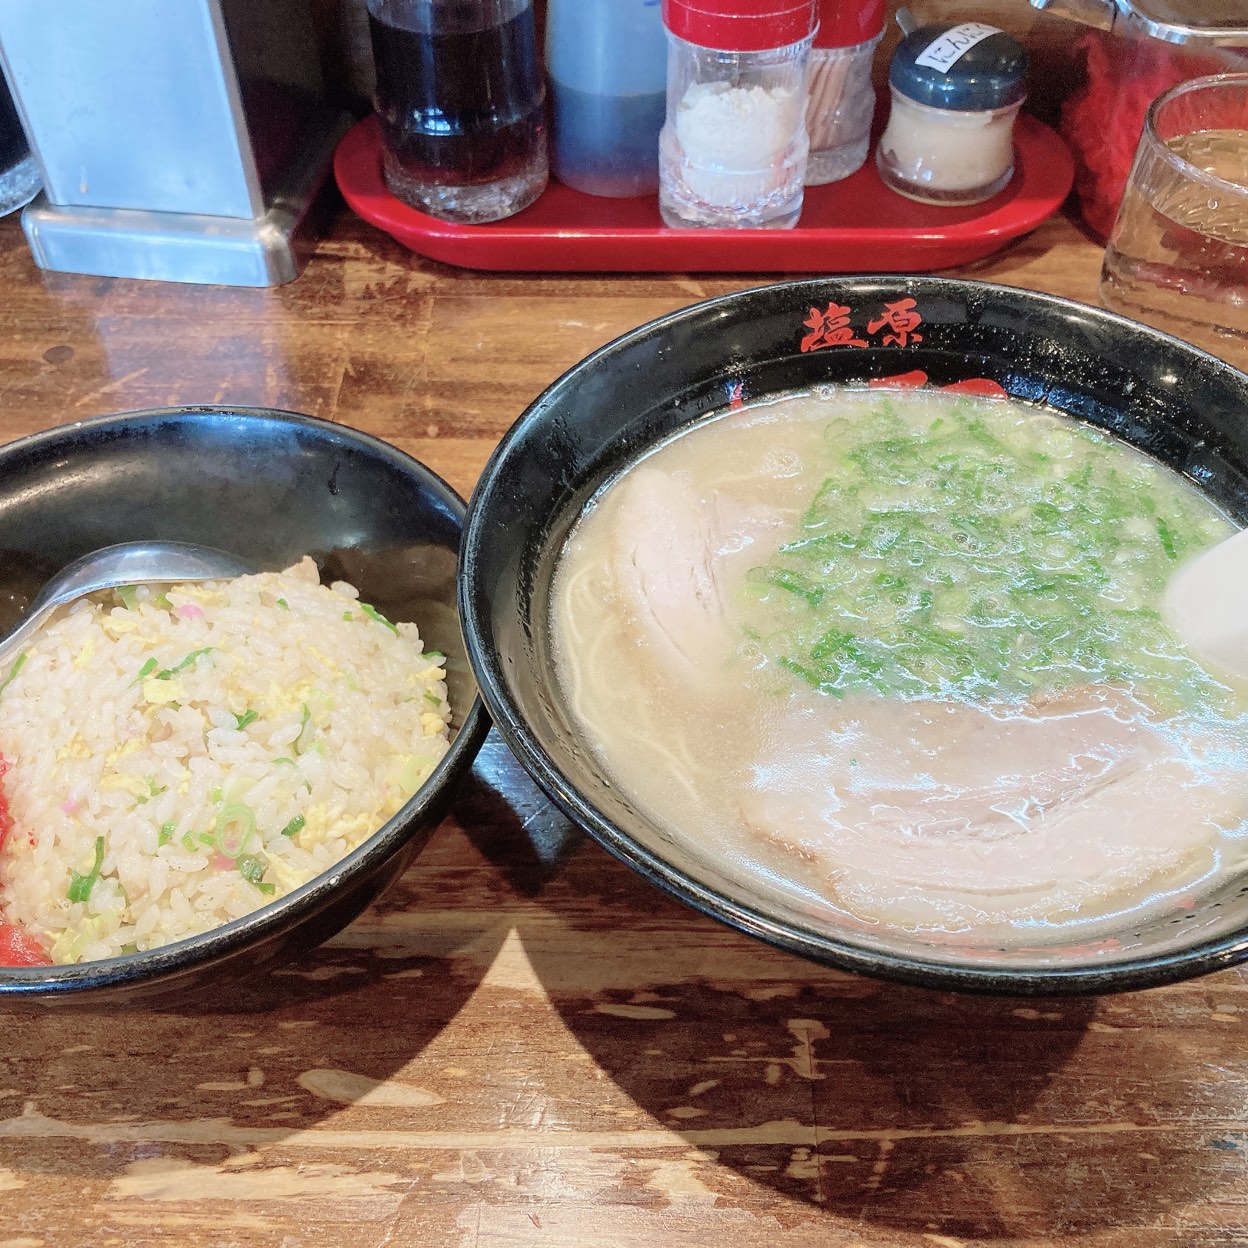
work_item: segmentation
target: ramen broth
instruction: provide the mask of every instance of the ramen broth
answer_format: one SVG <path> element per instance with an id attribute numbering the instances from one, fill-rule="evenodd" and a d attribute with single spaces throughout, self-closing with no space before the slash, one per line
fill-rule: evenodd
<path id="1" fill-rule="evenodd" d="M 871 926 L 1033 944 L 1127 911 L 1166 904 L 1238 866 L 1248 804 L 1248 701 L 1197 664 L 1163 625 L 1157 608 L 1165 582 L 1184 557 L 1229 535 L 1234 526 L 1177 474 L 1108 435 L 1037 407 L 940 393 L 826 389 L 727 412 L 681 432 L 601 490 L 569 537 L 553 584 L 552 619 L 557 678 L 567 710 L 615 785 L 672 836 L 763 891 L 778 891 L 806 911 Z"/>

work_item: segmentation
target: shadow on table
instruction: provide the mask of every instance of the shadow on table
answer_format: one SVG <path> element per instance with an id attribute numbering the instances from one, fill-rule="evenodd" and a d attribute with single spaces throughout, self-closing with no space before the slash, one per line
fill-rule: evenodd
<path id="1" fill-rule="evenodd" d="M 516 837 L 471 838 L 541 907 L 519 933 L 532 967 L 568 1029 L 627 1099 L 691 1146 L 662 1154 L 683 1176 L 669 1194 L 675 1208 L 693 1190 L 714 1193 L 716 1208 L 758 1204 L 756 1183 L 825 1211 L 830 1220 L 929 1235 L 982 1238 L 1094 1233 L 1101 1228 L 1148 1225 L 1218 1187 L 1218 1155 L 1201 1133 L 1170 1129 L 1198 1120 L 1202 1056 L 1165 1041 L 1157 993 L 1118 998 L 1013 999 L 960 996 L 891 985 L 822 968 L 752 941 L 669 900 L 578 834 L 547 805 L 514 763 L 496 784 L 517 811 Z M 645 1145 L 633 1156 L 633 1179 L 659 1164 Z M 605 1131 L 602 1147 L 629 1153 L 627 1132 Z M 566 1091 L 570 1103 L 598 1105 L 605 1097 L 590 1089 Z M 602 1204 L 626 1199 L 607 1179 Z M 1179 1053 L 1191 1069 L 1173 1069 Z"/>
<path id="2" fill-rule="evenodd" d="M 961 997 L 869 981 L 815 968 L 682 912 L 674 902 L 635 889 L 624 868 L 594 850 L 579 865 L 603 897 L 602 927 L 584 926 L 587 910 L 578 900 L 567 908 L 577 942 L 521 939 L 553 1006 L 597 1064 L 633 1102 L 715 1162 L 697 1169 L 699 1182 L 731 1200 L 735 1183 L 720 1185 L 716 1166 L 822 1208 L 834 1216 L 912 1231 L 978 1238 L 1092 1233 L 1101 1228 L 1148 1224 L 1212 1189 L 1218 1156 L 1202 1133 L 1169 1129 L 1199 1119 L 1200 1060 L 1184 1071 L 1166 1070 L 1174 1052 L 1149 1032 L 1124 1033 L 1099 1022 L 1094 1000 Z"/>

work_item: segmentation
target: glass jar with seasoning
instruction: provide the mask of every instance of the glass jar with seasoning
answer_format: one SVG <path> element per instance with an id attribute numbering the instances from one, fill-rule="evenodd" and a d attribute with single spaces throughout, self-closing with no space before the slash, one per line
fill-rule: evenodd
<path id="1" fill-rule="evenodd" d="M 973 204 L 990 198 L 1006 186 L 1014 172 L 1013 125 L 1026 93 L 1027 53 L 1017 40 L 996 28 L 977 22 L 927 25 L 911 32 L 897 48 L 890 66 L 891 109 L 888 123 L 877 150 L 876 161 L 883 182 L 899 193 L 922 202 L 950 205 Z"/>
<path id="2" fill-rule="evenodd" d="M 849 176 L 862 166 L 867 158 L 875 101 L 871 64 L 884 30 L 885 0 L 820 0 L 819 23 L 810 55 L 807 123 L 810 145 L 805 182 L 809 186 L 827 184 Z"/>
<path id="3" fill-rule="evenodd" d="M 730 8 L 720 0 L 663 0 L 662 13 L 668 36 L 666 120 L 660 136 L 660 212 L 665 223 L 672 226 L 749 227 L 785 228 L 795 226 L 801 211 L 808 147 L 805 119 L 807 65 L 815 23 L 814 0 L 737 0 Z"/>

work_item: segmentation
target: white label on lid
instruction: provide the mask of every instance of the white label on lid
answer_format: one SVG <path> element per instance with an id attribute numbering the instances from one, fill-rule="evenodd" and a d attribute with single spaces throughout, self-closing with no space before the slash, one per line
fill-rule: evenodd
<path id="1" fill-rule="evenodd" d="M 915 65 L 946 71 L 963 55 L 977 44 L 1001 31 L 997 28 L 978 22 L 966 22 L 955 26 L 945 32 L 926 47 L 915 59 Z"/>

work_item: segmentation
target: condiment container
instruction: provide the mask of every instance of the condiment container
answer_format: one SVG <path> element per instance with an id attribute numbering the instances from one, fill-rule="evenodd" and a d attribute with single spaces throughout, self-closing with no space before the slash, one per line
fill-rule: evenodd
<path id="1" fill-rule="evenodd" d="M 406 203 L 441 219 L 464 223 L 488 222 L 508 216 L 531 204 L 547 185 L 548 171 L 544 86 L 539 67 L 532 0 L 367 0 L 376 74 L 376 107 L 381 125 L 384 175 L 391 193 Z"/>
<path id="2" fill-rule="evenodd" d="M 1013 171 L 1013 124 L 1026 94 L 1027 53 L 1013 37 L 981 22 L 928 25 L 910 32 L 897 48 L 890 66 L 891 111 L 875 157 L 883 181 L 898 193 L 923 202 L 951 205 L 976 203 L 991 197 L 1008 183 Z"/>
<path id="3" fill-rule="evenodd" d="M 545 38 L 546 66 L 551 104 L 551 171 L 561 182 L 587 193 L 611 198 L 653 194 L 658 188 L 658 138 L 665 118 L 667 47 L 659 0 L 548 0 Z"/>
<path id="4" fill-rule="evenodd" d="M 1060 129 L 1074 157 L 1076 193 L 1083 221 L 1102 239 L 1109 238 L 1151 103 L 1164 91 L 1190 79 L 1213 74 L 1248 70 L 1248 5 L 1241 0 L 1031 0 L 1035 7 L 1100 28 L 1083 32 L 1071 45 L 1071 58 L 1078 66 L 1079 83 L 1062 103 Z"/>
<path id="5" fill-rule="evenodd" d="M 667 107 L 660 142 L 660 210 L 665 223 L 672 226 L 753 227 L 785 228 L 795 226 L 801 211 L 808 146 L 805 124 L 806 72 L 816 16 L 812 0 L 736 0 L 731 6 L 720 0 L 663 0 L 662 15 L 668 34 Z"/>
<path id="6" fill-rule="evenodd" d="M 810 55 L 807 124 L 810 146 L 805 179 L 806 185 L 820 185 L 843 179 L 859 169 L 867 157 L 876 96 L 872 80 L 872 61 L 884 30 L 885 0 L 820 0 L 819 21 Z"/>

